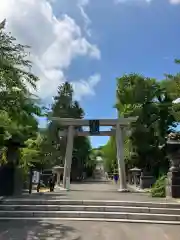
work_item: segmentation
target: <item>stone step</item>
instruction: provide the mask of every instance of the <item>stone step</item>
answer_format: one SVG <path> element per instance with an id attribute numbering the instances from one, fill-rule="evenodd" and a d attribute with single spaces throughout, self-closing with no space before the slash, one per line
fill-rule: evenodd
<path id="1" fill-rule="evenodd" d="M 86 211 L 93 212 L 118 212 L 137 213 L 161 214 L 180 215 L 180 209 L 172 208 L 165 208 L 141 207 L 121 206 L 94 206 L 86 205 L 88 206 L 82 205 L 2 205 L 1 203 L 0 207 L 0 211 L 9 211 L 7 212 L 14 211 L 34 211 L 32 212 L 39 211 L 73 211 L 77 212 L 78 211 L 82 212 Z"/>
<path id="2" fill-rule="evenodd" d="M 94 206 L 119 206 L 126 207 L 124 206 L 135 207 L 139 207 L 158 208 L 169 208 L 180 209 L 180 205 L 179 203 L 167 202 L 155 202 L 157 201 L 152 202 L 148 202 L 122 201 L 117 201 L 91 200 L 73 200 L 65 199 L 61 200 L 60 197 L 57 199 L 45 199 L 41 198 L 37 199 L 33 198 L 24 199 L 26 198 L 8 199 L 3 200 L 0 202 L 0 206 L 3 205 L 75 205 Z"/>
<path id="3" fill-rule="evenodd" d="M 116 212 L 104 212 L 84 211 L 0 211 L 0 218 L 3 219 L 10 218 L 14 218 L 18 217 L 22 219 L 25 218 L 31 218 L 35 217 L 42 218 L 81 218 L 79 219 L 87 218 L 96 220 L 97 218 L 100 219 L 128 219 L 132 220 L 161 221 L 176 221 L 180 222 L 180 215 L 162 214 L 139 213 Z"/>
<path id="4" fill-rule="evenodd" d="M 90 221 L 101 222 L 111 222 L 126 223 L 130 223 L 151 224 L 157 224 L 176 225 L 180 225 L 180 221 L 166 221 L 148 220 L 143 220 L 125 219 L 113 219 L 99 218 L 93 219 L 95 218 L 65 218 L 58 217 L 54 218 L 48 218 L 48 221 L 59 221 L 60 224 L 60 221 L 85 221 L 92 222 Z M 35 217 L 24 217 L 23 220 L 30 221 L 43 221 L 47 220 L 47 218 Z M 6 218 L 0 217 L 0 221 L 13 221 L 22 220 L 22 218 L 20 217 L 4 217 Z"/>

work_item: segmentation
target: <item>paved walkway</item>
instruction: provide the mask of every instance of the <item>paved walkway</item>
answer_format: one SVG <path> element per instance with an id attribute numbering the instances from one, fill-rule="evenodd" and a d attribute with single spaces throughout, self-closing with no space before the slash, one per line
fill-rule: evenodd
<path id="1" fill-rule="evenodd" d="M 173 202 L 176 200 L 171 200 L 164 198 L 152 198 L 150 194 L 148 193 L 138 193 L 132 192 L 126 193 L 118 192 L 118 188 L 119 186 L 114 184 L 110 182 L 105 183 L 103 182 L 87 182 L 83 183 L 71 184 L 71 190 L 69 191 L 60 190 L 59 188 L 55 189 L 55 192 L 51 193 L 50 192 L 40 193 L 34 192 L 31 196 L 27 193 L 22 196 L 25 198 L 42 198 L 60 199 L 64 199 L 85 200 L 110 200 L 129 201 L 137 201 L 141 202 L 154 201 L 166 202 L 173 201 Z"/>
<path id="2" fill-rule="evenodd" d="M 46 220 L 44 221 L 14 221 L 0 222 L 0 240 L 93 240 L 133 240 L 179 240 L 179 232 L 180 234 L 179 226 L 158 225 L 146 224 L 136 224 L 118 223 L 82 222 L 64 222 L 50 221 Z"/>
<path id="3" fill-rule="evenodd" d="M 59 197 L 67 199 L 89 200 L 110 200 L 131 201 L 140 201 L 144 202 L 149 201 L 168 201 L 164 198 L 165 199 L 159 198 L 152 198 L 149 193 L 138 193 L 132 192 L 126 193 L 118 192 L 118 190 L 119 186 L 110 182 L 105 183 L 101 182 L 94 182 L 88 183 L 89 182 L 85 183 L 73 184 L 71 186 L 71 191 L 66 192 L 62 191 L 56 191 L 61 194 L 60 195 Z M 55 192 L 54 197 L 58 198 L 57 194 Z"/>

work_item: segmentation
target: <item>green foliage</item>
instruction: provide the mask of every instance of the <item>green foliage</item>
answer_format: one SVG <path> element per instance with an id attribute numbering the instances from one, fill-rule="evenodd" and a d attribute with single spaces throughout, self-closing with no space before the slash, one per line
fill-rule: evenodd
<path id="1" fill-rule="evenodd" d="M 29 168 L 29 167 L 40 168 L 40 169 L 45 167 L 47 163 L 45 160 L 44 155 L 42 149 L 43 142 L 44 140 L 42 135 L 38 134 L 37 134 L 36 138 L 30 139 L 29 139 L 25 142 L 26 146 L 26 147 L 21 150 L 21 163 L 20 161 L 21 166 L 25 169 L 26 172 Z"/>
<path id="2" fill-rule="evenodd" d="M 151 191 L 152 197 L 165 197 L 166 195 L 166 185 L 165 187 L 166 183 L 166 176 L 162 176 L 158 179 L 157 179 L 156 183 L 152 186 Z"/>
<path id="3" fill-rule="evenodd" d="M 93 148 L 91 152 L 92 152 L 92 154 L 96 157 L 103 157 L 103 155 L 102 148 L 104 147 L 100 147 L 96 148 Z"/>
<path id="4" fill-rule="evenodd" d="M 35 116 L 41 116 L 42 108 L 40 107 L 38 98 L 32 94 L 29 89 L 36 89 L 36 84 L 38 80 L 36 76 L 31 73 L 31 63 L 28 59 L 29 55 L 29 47 L 17 43 L 16 39 L 12 37 L 10 33 L 6 33 L 5 28 L 5 21 L 0 23 L 0 56 L 1 54 L 0 63 L 0 148 L 3 153 L 1 157 L 1 162 L 7 162 L 3 159 L 7 152 L 16 151 L 9 147 L 5 147 L 7 143 L 10 139 L 13 141 L 17 141 L 22 143 L 30 137 L 36 136 L 38 129 L 38 123 Z M 26 163 L 30 161 L 30 158 L 35 158 L 36 153 L 35 150 L 28 147 L 22 150 L 23 154 L 22 163 L 23 167 L 28 165 Z M 18 155 L 18 149 L 17 152 Z"/>
<path id="5" fill-rule="evenodd" d="M 175 100 L 179 98 L 180 94 L 180 72 L 178 72 L 178 73 L 174 75 L 170 74 L 165 74 L 166 78 L 162 81 L 160 83 L 163 88 L 165 88 L 168 94 L 172 100 Z M 178 123 L 180 120 L 180 103 L 177 103 L 172 105 L 173 114 L 175 118 L 175 119 Z M 179 59 L 175 59 L 175 63 L 178 64 L 180 64 L 180 60 Z"/>
<path id="6" fill-rule="evenodd" d="M 34 96 L 30 93 L 29 88 L 30 87 L 35 89 L 38 78 L 31 73 L 31 62 L 27 60 L 29 47 L 21 45 L 17 43 L 15 38 L 8 33 L 6 33 L 4 29 L 5 25 L 5 20 L 0 25 L 0 52 L 1 56 L 0 61 L 0 103 L 1 135 L 3 131 L 5 136 L 1 136 L 1 145 L 3 144 L 2 141 L 6 137 L 7 133 L 10 137 L 14 132 L 21 134 L 26 135 L 27 138 L 33 134 L 37 131 L 38 124 L 35 115 L 41 115 L 41 109 L 38 104 L 36 99 L 34 101 Z"/>
<path id="7" fill-rule="evenodd" d="M 108 142 L 107 143 L 101 150 L 103 155 L 104 163 L 104 167 L 106 171 L 110 173 L 114 172 L 117 168 L 116 151 L 116 146 L 115 137 L 113 136 L 111 137 L 110 137 Z"/>
<path id="8" fill-rule="evenodd" d="M 80 107 L 78 102 L 73 100 L 73 90 L 71 85 L 67 81 L 59 86 L 57 94 L 54 98 L 54 102 L 53 102 L 51 110 L 49 114 L 50 116 L 64 118 L 82 118 L 84 114 L 83 109 Z M 49 149 L 51 153 L 50 155 L 53 160 L 53 164 L 62 164 L 64 160 L 66 148 L 66 139 L 65 137 L 59 138 L 58 133 L 59 130 L 64 130 L 68 127 L 60 126 L 58 122 L 54 121 L 49 122 L 48 131 L 48 135 Z M 82 150 L 80 150 L 80 146 L 83 141 L 85 142 L 87 141 L 82 138 L 75 138 L 74 143 L 74 149 L 76 153 L 77 156 L 78 151 L 80 155 L 82 154 Z"/>
<path id="9" fill-rule="evenodd" d="M 145 168 L 148 170 L 153 171 L 155 175 L 158 175 L 159 170 L 163 161 L 167 168 L 168 164 L 166 157 L 165 157 L 163 152 L 159 149 L 159 145 L 164 144 L 166 140 L 165 138 L 169 131 L 169 127 L 174 127 L 176 121 L 173 109 L 173 105 L 171 96 L 165 87 L 154 79 L 149 78 L 145 78 L 144 76 L 136 74 L 131 74 L 129 75 L 125 75 L 117 79 L 117 101 L 116 106 L 119 112 L 120 116 L 128 117 L 133 116 L 138 116 L 137 122 L 132 126 L 131 131 L 132 133 L 128 141 L 129 148 L 130 154 L 125 154 L 130 157 L 129 162 L 134 162 L 138 168 Z"/>
<path id="10" fill-rule="evenodd" d="M 176 126 L 176 122 L 180 119 L 180 104 L 174 104 L 173 102 L 180 94 L 180 81 L 179 74 L 174 75 L 166 75 L 166 79 L 160 82 L 155 79 L 145 77 L 138 74 L 127 74 L 117 79 L 116 102 L 115 108 L 117 108 L 119 117 L 125 117 L 138 116 L 138 119 L 136 123 L 132 124 L 130 128 L 131 132 L 130 136 L 124 137 L 124 155 L 127 168 L 138 167 L 145 170 L 150 171 L 156 176 L 159 176 L 160 172 L 166 173 L 169 164 L 166 155 L 165 149 L 160 149 L 159 146 L 165 144 L 166 138 L 172 128 Z M 107 144 L 102 148 L 105 164 L 105 168 L 112 172 L 113 167 L 112 166 L 116 161 L 116 153 L 115 140 L 111 136 Z"/>

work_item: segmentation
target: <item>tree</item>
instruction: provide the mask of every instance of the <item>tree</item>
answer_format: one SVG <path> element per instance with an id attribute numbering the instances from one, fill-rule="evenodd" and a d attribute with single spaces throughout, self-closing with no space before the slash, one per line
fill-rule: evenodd
<path id="1" fill-rule="evenodd" d="M 22 148 L 21 153 L 21 165 L 25 170 L 26 171 L 31 167 L 39 169 L 39 170 L 45 168 L 49 164 L 44 155 L 43 147 L 44 141 L 44 136 L 39 133 L 37 133 L 36 137 L 32 138 L 29 138 L 25 143 L 26 147 Z"/>
<path id="2" fill-rule="evenodd" d="M 86 172 L 88 176 L 91 176 L 95 166 L 96 159 L 93 158 L 92 152 L 91 148 L 92 149 L 89 138 L 88 137 L 84 137 L 80 136 L 82 137 L 75 137 L 74 142 L 73 156 L 72 167 L 72 178 L 74 179 L 81 178 L 83 172 Z"/>
<path id="3" fill-rule="evenodd" d="M 118 166 L 117 163 L 117 161 L 116 146 L 115 137 L 113 136 L 111 136 L 108 141 L 107 144 L 102 147 L 102 153 L 104 161 L 104 167 L 107 172 L 112 173 L 115 171 L 117 171 Z"/>
<path id="4" fill-rule="evenodd" d="M 32 131 L 32 126 L 37 129 L 37 122 L 35 118 L 34 119 L 34 114 L 37 115 L 41 114 L 40 109 L 32 97 L 33 95 L 29 92 L 29 87 L 36 88 L 37 77 L 31 73 L 31 62 L 26 59 L 29 54 L 27 51 L 28 47 L 17 43 L 15 38 L 5 32 L 4 28 L 5 26 L 5 20 L 0 25 L 0 51 L 1 55 L 0 64 L 0 114 L 4 115 L 4 112 L 6 112 L 13 122 L 19 127 L 23 127 Z"/>
<path id="5" fill-rule="evenodd" d="M 179 99 L 180 93 L 180 74 L 178 71 L 178 73 L 174 75 L 170 74 L 165 74 L 165 76 L 166 78 L 160 82 L 160 84 L 162 87 L 162 88 L 166 89 L 167 93 L 170 98 L 174 103 L 172 106 L 173 114 L 177 122 L 178 121 L 179 123 L 180 119 L 180 103 Z M 178 64 L 180 64 L 180 60 L 176 59 L 175 58 L 175 63 Z"/>
<path id="6" fill-rule="evenodd" d="M 67 81 L 59 86 L 57 94 L 54 98 L 54 102 L 51 109 L 50 116 L 64 118 L 77 118 L 82 119 L 84 115 L 84 111 L 80 106 L 78 102 L 73 99 L 73 89 L 71 85 Z M 64 164 L 65 153 L 66 149 L 66 137 L 59 138 L 58 133 L 59 130 L 64 130 L 68 128 L 64 126 L 60 126 L 58 122 L 52 121 L 49 123 L 48 130 L 49 153 L 49 157 L 51 157 L 53 165 L 58 164 Z M 80 177 L 79 175 L 82 174 L 83 169 L 85 162 L 88 158 L 91 147 L 89 141 L 86 137 L 75 137 L 74 140 L 73 158 L 72 167 L 72 172 L 73 178 Z M 82 131 L 81 127 L 74 128 Z"/>
<path id="7" fill-rule="evenodd" d="M 57 96 L 54 97 L 54 102 L 52 105 L 51 111 L 49 115 L 53 117 L 68 118 L 82 118 L 84 114 L 83 110 L 80 107 L 78 102 L 77 101 L 73 101 L 73 90 L 71 85 L 67 82 L 62 84 L 61 84 L 58 89 Z M 48 139 L 50 144 L 49 144 L 51 152 L 51 156 L 54 162 L 58 164 L 63 163 L 64 157 L 65 157 L 66 145 L 66 137 L 61 137 L 61 139 L 59 138 L 58 133 L 60 130 L 64 130 L 68 127 L 60 126 L 58 122 L 54 121 L 49 122 L 48 131 Z"/>
<path id="8" fill-rule="evenodd" d="M 133 151 L 131 155 L 133 161 L 138 167 L 142 168 L 146 168 L 147 170 L 154 171 L 158 174 L 159 169 L 162 162 L 165 161 L 165 157 L 159 149 L 159 145 L 165 143 L 165 137 L 169 131 L 169 127 L 174 127 L 176 119 L 173 113 L 173 106 L 172 99 L 170 95 L 164 87 L 154 79 L 146 78 L 143 76 L 136 74 L 132 74 L 128 75 L 125 75 L 117 79 L 117 102 L 116 106 L 118 110 L 120 115 L 125 117 L 134 116 L 138 116 L 138 120 L 132 127 L 132 133 L 130 139 Z M 166 168 L 168 164 L 166 159 L 166 164 Z"/>
<path id="9" fill-rule="evenodd" d="M 161 85 L 167 90 L 171 98 L 174 100 L 178 98 L 179 98 L 180 90 L 180 74 L 178 71 L 178 73 L 174 75 L 170 74 L 165 74 L 165 78 L 166 77 L 162 82 L 161 80 Z M 174 60 L 175 64 L 180 64 L 180 60 L 178 59 L 176 59 Z"/>
<path id="10" fill-rule="evenodd" d="M 22 142 L 28 139 L 29 137 L 34 135 L 38 129 L 38 123 L 35 116 L 41 116 L 41 109 L 38 102 L 34 98 L 29 89 L 32 88 L 36 89 L 36 83 L 38 79 L 31 71 L 31 63 L 28 59 L 29 53 L 28 51 L 29 47 L 22 45 L 17 43 L 15 38 L 11 36 L 11 34 L 5 32 L 5 20 L 0 23 L 0 52 L 1 56 L 0 61 L 0 124 L 0 134 L 1 132 L 0 145 L 2 149 L 9 139 L 18 141 Z M 8 144 L 7 154 L 9 156 L 12 154 L 9 154 L 12 150 Z"/>

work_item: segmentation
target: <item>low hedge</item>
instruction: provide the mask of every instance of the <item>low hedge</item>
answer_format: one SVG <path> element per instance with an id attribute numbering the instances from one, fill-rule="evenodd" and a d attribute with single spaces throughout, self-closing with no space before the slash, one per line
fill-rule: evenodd
<path id="1" fill-rule="evenodd" d="M 161 176 L 161 178 L 160 176 L 152 187 L 151 190 L 152 197 L 166 197 L 166 185 L 165 187 L 166 183 L 166 176 Z"/>

